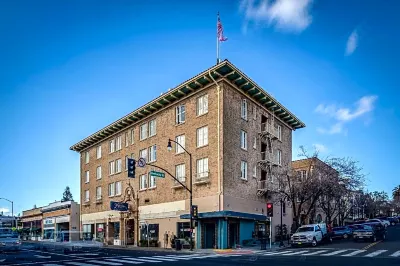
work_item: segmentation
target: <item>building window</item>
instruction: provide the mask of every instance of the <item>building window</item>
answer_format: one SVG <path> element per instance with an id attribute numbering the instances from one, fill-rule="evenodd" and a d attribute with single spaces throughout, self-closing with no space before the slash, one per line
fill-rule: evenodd
<path id="1" fill-rule="evenodd" d="M 255 165 L 253 169 L 253 177 L 256 178 L 257 178 L 257 166 Z"/>
<path id="2" fill-rule="evenodd" d="M 247 150 L 247 132 L 243 131 L 242 129 L 241 132 L 241 148 L 245 150 Z"/>
<path id="3" fill-rule="evenodd" d="M 102 152 L 101 145 L 99 146 L 97 146 L 96 151 L 96 155 L 97 159 L 100 159 L 102 155 Z"/>
<path id="4" fill-rule="evenodd" d="M 300 177 L 300 181 L 305 181 L 307 178 L 307 171 L 305 170 L 300 170 L 302 171 L 298 171 L 299 177 Z"/>
<path id="5" fill-rule="evenodd" d="M 147 138 L 148 134 L 148 124 L 146 123 L 140 126 L 140 140 L 143 140 Z"/>
<path id="6" fill-rule="evenodd" d="M 85 190 L 85 202 L 89 202 L 90 198 L 89 190 Z"/>
<path id="7" fill-rule="evenodd" d="M 89 171 L 86 171 L 85 174 L 85 183 L 89 183 L 89 179 L 90 179 L 89 175 Z"/>
<path id="8" fill-rule="evenodd" d="M 147 187 L 147 176 L 148 175 L 144 174 L 140 176 L 140 190 L 146 189 Z"/>
<path id="9" fill-rule="evenodd" d="M 179 181 L 184 182 L 185 180 L 185 164 L 179 164 L 181 165 L 176 165 L 176 177 Z"/>
<path id="10" fill-rule="evenodd" d="M 282 160 L 281 153 L 282 153 L 281 150 L 278 149 L 276 155 L 276 163 L 279 165 L 283 164 L 282 163 L 281 158 Z"/>
<path id="11" fill-rule="evenodd" d="M 120 173 L 122 170 L 122 160 L 121 159 L 117 159 L 116 162 L 116 173 Z"/>
<path id="12" fill-rule="evenodd" d="M 122 136 L 118 136 L 116 139 L 116 149 L 117 151 L 122 149 Z"/>
<path id="13" fill-rule="evenodd" d="M 254 104 L 253 109 L 253 119 L 256 120 L 257 120 L 257 108 Z"/>
<path id="14" fill-rule="evenodd" d="M 102 198 L 101 187 L 100 186 L 96 188 L 96 199 L 99 200 Z"/>
<path id="15" fill-rule="evenodd" d="M 112 139 L 109 143 L 109 147 L 110 153 L 116 152 L 115 151 L 115 139 Z"/>
<path id="16" fill-rule="evenodd" d="M 130 134 L 131 132 L 130 139 L 130 143 L 133 144 L 134 144 L 134 129 L 131 129 Z"/>
<path id="17" fill-rule="evenodd" d="M 127 154 L 125 157 L 125 170 L 128 170 L 128 160 L 129 156 Z"/>
<path id="18" fill-rule="evenodd" d="M 208 145 L 208 126 L 197 129 L 197 147 L 200 147 Z"/>
<path id="19" fill-rule="evenodd" d="M 115 195 L 121 195 L 122 193 L 122 185 L 121 181 L 119 181 L 115 183 Z"/>
<path id="20" fill-rule="evenodd" d="M 150 174 L 149 172 L 149 188 L 155 188 L 156 186 L 156 177 L 151 175 Z"/>
<path id="21" fill-rule="evenodd" d="M 208 95 L 206 95 L 199 97 L 197 100 L 197 115 L 199 116 L 208 113 Z"/>
<path id="22" fill-rule="evenodd" d="M 115 196 L 115 183 L 110 183 L 108 187 L 108 193 L 109 197 Z"/>
<path id="23" fill-rule="evenodd" d="M 182 153 L 184 152 L 185 144 L 185 135 L 179 135 L 181 136 L 177 136 L 175 141 L 181 145 L 180 147 L 178 144 L 175 144 L 176 148 L 176 154 Z"/>
<path id="24" fill-rule="evenodd" d="M 185 105 L 180 105 L 176 107 L 176 122 L 177 124 L 181 124 L 185 122 Z"/>
<path id="25" fill-rule="evenodd" d="M 242 119 L 247 120 L 247 101 L 246 99 L 242 99 L 241 104 L 241 115 Z"/>
<path id="26" fill-rule="evenodd" d="M 204 158 L 197 160 L 197 178 L 204 178 L 208 177 L 209 173 L 208 162 L 208 158 Z"/>
<path id="27" fill-rule="evenodd" d="M 101 179 L 102 177 L 102 171 L 101 166 L 98 166 L 96 170 L 96 177 L 97 179 Z"/>
<path id="28" fill-rule="evenodd" d="M 157 150 L 156 145 L 152 145 L 154 146 L 149 147 L 149 155 L 148 162 L 155 162 L 157 159 Z"/>
<path id="29" fill-rule="evenodd" d="M 85 154 L 85 163 L 88 164 L 89 162 L 89 151 L 86 151 Z"/>
<path id="30" fill-rule="evenodd" d="M 246 180 L 247 180 L 247 162 L 245 161 L 241 161 L 241 179 Z"/>
<path id="31" fill-rule="evenodd" d="M 134 153 L 131 153 L 131 157 L 129 158 L 134 159 L 135 158 L 134 155 Z"/>
<path id="32" fill-rule="evenodd" d="M 147 149 L 142 149 L 144 150 L 140 150 L 139 153 L 139 159 L 142 158 L 146 160 L 147 162 Z"/>
<path id="33" fill-rule="evenodd" d="M 256 149 L 257 149 L 257 137 L 254 137 L 253 148 Z"/>
<path id="34" fill-rule="evenodd" d="M 149 137 L 156 135 L 156 120 L 154 119 L 155 120 L 151 120 L 149 123 Z"/>
<path id="35" fill-rule="evenodd" d="M 277 136 L 279 140 L 282 140 L 282 128 L 279 124 L 277 127 L 277 135 L 279 136 Z"/>
<path id="36" fill-rule="evenodd" d="M 111 161 L 110 163 L 109 161 L 109 175 L 111 175 L 115 174 L 115 161 Z"/>
<path id="37" fill-rule="evenodd" d="M 129 144 L 129 134 L 127 131 L 125 134 L 125 146 L 127 147 Z"/>

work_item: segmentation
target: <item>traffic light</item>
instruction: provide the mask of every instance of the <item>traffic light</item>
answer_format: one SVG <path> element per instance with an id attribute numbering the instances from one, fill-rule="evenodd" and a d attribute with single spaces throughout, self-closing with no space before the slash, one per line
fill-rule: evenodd
<path id="1" fill-rule="evenodd" d="M 128 169 L 128 177 L 131 178 L 135 178 L 136 163 L 135 159 L 131 159 L 129 158 L 127 159 Z"/>
<path id="2" fill-rule="evenodd" d="M 192 217 L 193 219 L 197 219 L 198 217 L 198 206 L 196 205 L 192 205 Z"/>
<path id="3" fill-rule="evenodd" d="M 267 203 L 267 216 L 269 217 L 273 217 L 273 203 Z"/>

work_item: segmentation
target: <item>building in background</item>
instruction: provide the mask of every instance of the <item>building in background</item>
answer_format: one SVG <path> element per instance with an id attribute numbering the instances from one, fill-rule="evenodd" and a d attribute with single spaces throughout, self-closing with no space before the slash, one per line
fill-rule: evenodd
<path id="1" fill-rule="evenodd" d="M 23 211 L 21 219 L 23 232 L 25 237 L 29 237 L 32 240 L 40 240 L 42 236 L 42 223 L 43 215 L 41 211 L 41 208 L 34 208 L 32 209 Z"/>
<path id="2" fill-rule="evenodd" d="M 134 111 L 75 144 L 70 149 L 80 153 L 81 214 L 84 234 L 90 238 L 102 236 L 108 244 L 132 243 L 137 244 L 150 242 L 159 247 L 165 233 L 187 240 L 190 236 L 189 211 L 189 194 L 185 189 L 166 174 L 165 178 L 157 178 L 149 173 L 157 168 L 149 166 L 136 169 L 136 179 L 127 179 L 127 158 L 145 158 L 147 162 L 164 168 L 188 186 L 191 169 L 193 175 L 193 204 L 198 206 L 199 217 L 194 235 L 197 248 L 228 248 L 252 239 L 261 232 L 270 234 L 266 206 L 273 183 L 272 173 L 274 168 L 291 167 L 292 149 L 292 132 L 305 126 L 297 117 L 227 60 L 199 74 Z M 112 201 L 128 203 L 130 208 L 126 213 L 109 209 Z M 172 151 L 167 150 L 168 139 L 176 141 L 192 154 L 192 170 L 188 155 L 179 145 L 174 145 Z M 275 226 L 280 222 L 280 208 L 276 207 L 272 220 L 273 238 Z M 292 222 L 291 209 L 286 206 L 284 221 L 290 228 Z M 147 88 L 134 88 L 136 93 L 145 93 Z"/>

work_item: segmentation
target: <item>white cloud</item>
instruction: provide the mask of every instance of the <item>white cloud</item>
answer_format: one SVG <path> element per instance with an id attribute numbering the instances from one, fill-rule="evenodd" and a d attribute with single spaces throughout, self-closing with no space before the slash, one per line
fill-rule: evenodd
<path id="1" fill-rule="evenodd" d="M 321 128 L 317 128 L 317 132 L 324 134 L 333 134 L 346 133 L 343 127 L 343 124 L 349 122 L 370 112 L 374 110 L 374 105 L 378 97 L 373 95 L 374 96 L 365 96 L 361 98 L 355 103 L 356 107 L 352 110 L 349 108 L 339 108 L 334 105 L 325 105 L 321 104 L 316 107 L 315 112 L 334 118 L 337 122 L 328 129 Z"/>
<path id="2" fill-rule="evenodd" d="M 317 144 L 313 144 L 314 149 L 318 152 L 321 153 L 323 153 L 327 151 L 327 147 L 325 145 L 316 143 Z"/>
<path id="3" fill-rule="evenodd" d="M 266 23 L 270 26 L 273 26 L 277 29 L 285 31 L 301 32 L 307 28 L 312 22 L 312 17 L 310 14 L 311 5 L 313 0 L 262 0 L 258 1 L 252 0 L 242 0 L 240 6 L 240 11 L 244 13 L 245 19 L 244 30 L 247 30 L 248 21 L 252 21 L 257 24 L 262 23 Z"/>
<path id="4" fill-rule="evenodd" d="M 354 30 L 350 35 L 348 38 L 346 45 L 345 55 L 348 56 L 352 54 L 353 54 L 356 49 L 358 45 L 358 39 L 359 39 L 358 35 L 357 30 Z"/>

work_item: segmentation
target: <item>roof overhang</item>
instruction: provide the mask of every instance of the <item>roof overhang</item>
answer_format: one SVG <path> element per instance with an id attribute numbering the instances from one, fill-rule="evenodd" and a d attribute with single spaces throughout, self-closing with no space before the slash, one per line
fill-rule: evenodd
<path id="1" fill-rule="evenodd" d="M 225 60 L 220 63 L 212 67 L 181 84 L 175 88 L 168 91 L 147 104 L 139 108 L 77 143 L 70 147 L 71 150 L 79 152 L 134 124 L 161 110 L 173 104 L 183 98 L 211 84 L 213 79 L 217 81 L 225 80 L 236 87 L 244 93 L 263 106 L 285 123 L 293 130 L 305 127 L 305 124 L 301 121 L 274 98 L 227 60 Z M 212 77 L 210 77 L 210 72 Z"/>

